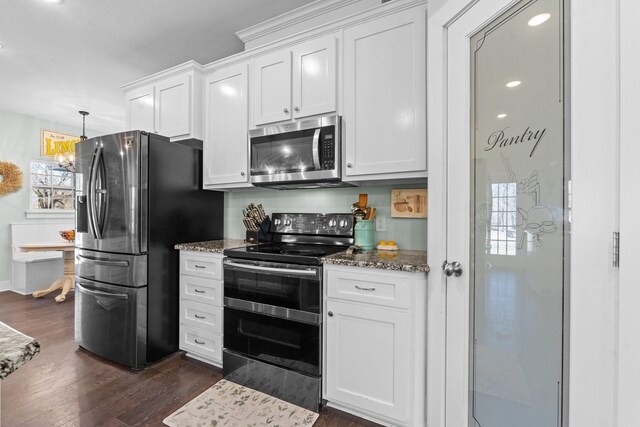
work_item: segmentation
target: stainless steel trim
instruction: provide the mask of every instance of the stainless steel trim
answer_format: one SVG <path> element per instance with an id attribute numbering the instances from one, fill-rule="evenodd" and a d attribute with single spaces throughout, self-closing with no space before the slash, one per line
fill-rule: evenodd
<path id="1" fill-rule="evenodd" d="M 224 306 L 230 308 L 237 309 L 243 311 L 256 313 L 278 318 L 304 323 L 317 325 L 321 324 L 321 315 L 317 313 L 308 312 L 276 306 L 243 300 L 228 297 L 224 297 Z"/>
<path id="2" fill-rule="evenodd" d="M 320 157 L 319 141 L 321 130 L 320 128 L 317 128 L 314 133 L 313 139 L 312 142 L 312 150 L 314 167 L 317 171 L 321 170 L 321 166 L 319 157 Z"/>
<path id="3" fill-rule="evenodd" d="M 96 264 L 110 266 L 114 266 L 127 267 L 129 266 L 129 262 L 125 260 L 119 261 L 115 261 L 102 258 L 90 257 L 77 254 L 76 257 L 80 262 L 90 262 Z"/>
<path id="4" fill-rule="evenodd" d="M 280 183 L 278 182 L 287 183 L 297 181 L 305 182 L 314 181 L 340 180 L 341 175 L 337 163 L 335 169 L 328 169 L 316 171 L 285 173 L 280 173 L 268 175 L 251 175 L 251 183 L 258 186 L 262 183 Z"/>
<path id="5" fill-rule="evenodd" d="M 76 288 L 81 292 L 97 296 L 109 297 L 118 299 L 122 299 L 126 300 L 130 297 L 127 294 L 107 292 L 94 290 L 84 287 L 76 281 Z"/>
<path id="6" fill-rule="evenodd" d="M 249 137 L 252 138 L 290 132 L 334 125 L 338 125 L 341 117 L 337 115 L 328 116 L 311 119 L 302 120 L 290 123 L 268 126 L 252 130 L 249 131 Z M 336 135 L 337 138 L 340 135 Z"/>
<path id="7" fill-rule="evenodd" d="M 318 276 L 318 270 L 311 267 L 302 269 L 279 267 L 272 267 L 261 265 L 240 263 L 224 259 L 223 263 L 225 267 L 231 267 L 231 269 L 241 269 L 251 271 L 265 272 L 277 274 L 286 274 L 292 276 Z"/>

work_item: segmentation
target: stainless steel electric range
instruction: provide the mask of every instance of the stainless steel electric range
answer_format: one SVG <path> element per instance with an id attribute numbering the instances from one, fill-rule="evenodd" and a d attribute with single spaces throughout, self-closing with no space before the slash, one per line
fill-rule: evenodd
<path id="1" fill-rule="evenodd" d="M 224 250 L 224 336 L 223 371 L 226 379 L 266 393 L 317 412 L 322 406 L 321 392 L 322 362 L 322 257 L 343 251 L 353 243 L 353 218 L 351 214 L 273 214 L 270 230 L 274 241 L 258 245 Z"/>

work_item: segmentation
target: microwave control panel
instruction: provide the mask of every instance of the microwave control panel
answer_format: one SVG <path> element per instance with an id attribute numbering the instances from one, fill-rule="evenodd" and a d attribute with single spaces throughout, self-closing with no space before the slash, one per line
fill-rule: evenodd
<path id="1" fill-rule="evenodd" d="M 331 127 L 331 131 L 326 133 L 322 135 L 322 139 L 321 160 L 323 170 L 331 170 L 335 168 L 335 140 L 334 136 L 335 128 Z"/>

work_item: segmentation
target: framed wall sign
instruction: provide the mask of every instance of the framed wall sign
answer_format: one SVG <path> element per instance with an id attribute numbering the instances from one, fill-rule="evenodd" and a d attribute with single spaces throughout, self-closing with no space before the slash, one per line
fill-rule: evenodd
<path id="1" fill-rule="evenodd" d="M 391 217 L 408 218 L 427 218 L 427 189 L 391 189 Z"/>
<path id="2" fill-rule="evenodd" d="M 41 157 L 56 157 L 60 156 L 67 157 L 71 154 L 75 154 L 75 143 L 81 140 L 79 136 L 60 133 L 42 129 L 41 134 Z"/>

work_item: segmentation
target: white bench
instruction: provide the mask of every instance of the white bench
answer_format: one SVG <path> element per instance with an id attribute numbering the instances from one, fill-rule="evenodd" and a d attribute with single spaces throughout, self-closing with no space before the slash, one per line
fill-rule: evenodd
<path id="1" fill-rule="evenodd" d="M 11 290 L 18 293 L 25 295 L 49 286 L 52 282 L 63 276 L 63 265 L 62 252 L 17 252 L 12 249 L 12 269 Z M 68 221 L 64 222 L 42 222 L 20 223 L 11 224 L 11 245 L 34 243 L 59 243 L 64 241 L 59 234 L 60 230 L 74 229 L 74 222 Z"/>

